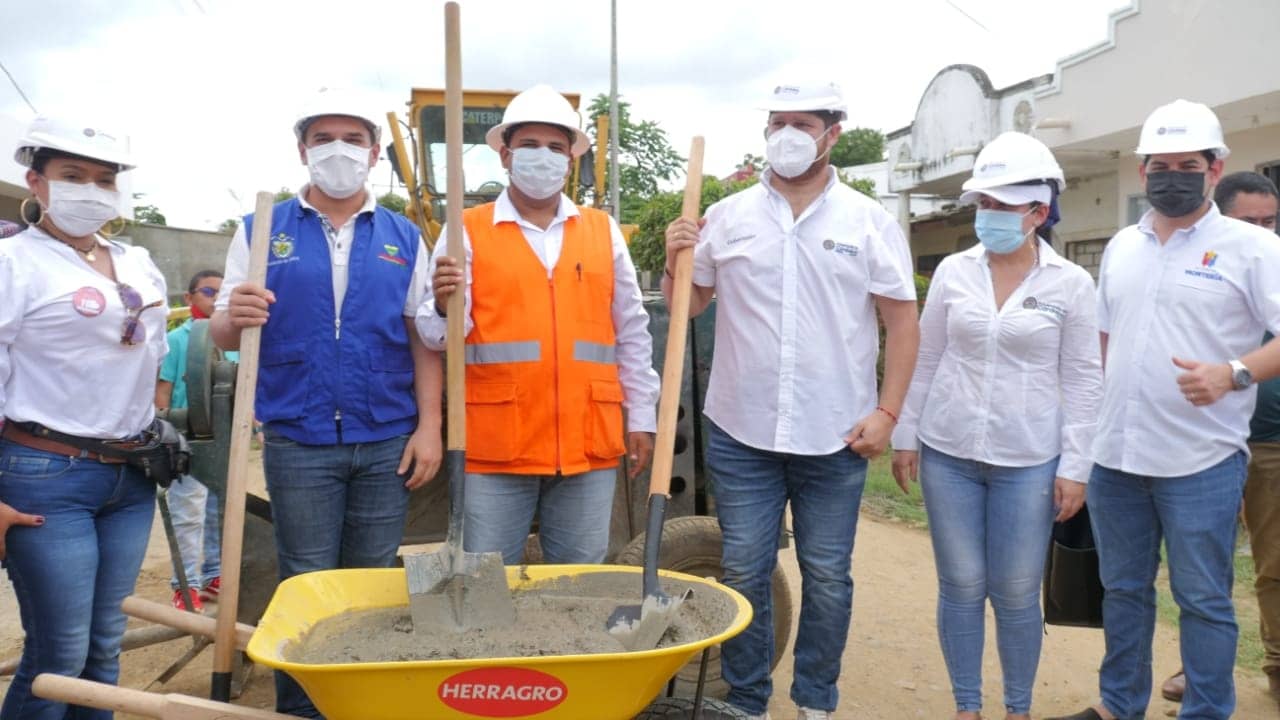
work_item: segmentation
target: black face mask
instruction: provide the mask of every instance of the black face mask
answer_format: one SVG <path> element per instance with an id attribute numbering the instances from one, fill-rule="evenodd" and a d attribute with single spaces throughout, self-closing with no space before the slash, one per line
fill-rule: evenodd
<path id="1" fill-rule="evenodd" d="M 1205 197 L 1205 172 L 1196 172 L 1161 171 L 1147 174 L 1146 181 L 1146 198 L 1155 210 L 1166 217 L 1175 218 L 1186 216 L 1196 211 L 1203 205 Z"/>

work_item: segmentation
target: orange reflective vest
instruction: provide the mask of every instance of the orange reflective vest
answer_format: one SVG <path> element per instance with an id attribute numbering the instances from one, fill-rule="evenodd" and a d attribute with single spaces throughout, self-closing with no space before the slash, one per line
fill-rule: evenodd
<path id="1" fill-rule="evenodd" d="M 615 334 L 611 311 L 614 282 L 612 247 L 608 215 L 586 207 L 565 222 L 562 251 L 551 277 L 515 222 L 493 223 L 494 203 L 466 209 L 462 215 L 472 249 L 471 315 L 474 325 L 466 340 L 466 471 L 475 473 L 570 474 L 617 466 L 625 450 L 622 415 L 622 393 L 615 354 Z"/>

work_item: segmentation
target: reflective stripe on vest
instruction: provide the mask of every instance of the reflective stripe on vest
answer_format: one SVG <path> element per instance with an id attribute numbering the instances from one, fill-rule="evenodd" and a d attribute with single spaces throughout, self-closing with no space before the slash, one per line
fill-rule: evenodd
<path id="1" fill-rule="evenodd" d="M 616 365 L 616 346 L 580 340 L 574 342 L 574 359 L 578 361 Z"/>
<path id="2" fill-rule="evenodd" d="M 515 341 L 511 342 L 502 342 L 469 344 L 465 346 L 465 364 L 471 365 L 505 363 L 528 362 L 538 362 L 541 358 L 541 347 L 539 341 Z"/>

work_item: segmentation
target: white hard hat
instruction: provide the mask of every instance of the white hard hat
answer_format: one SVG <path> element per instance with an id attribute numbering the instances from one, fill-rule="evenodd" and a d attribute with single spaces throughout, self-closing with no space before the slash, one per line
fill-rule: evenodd
<path id="1" fill-rule="evenodd" d="M 808 112 L 821 111 L 838 113 L 840 122 L 847 119 L 847 107 L 840 87 L 833 82 L 822 85 L 779 85 L 774 87 L 768 100 L 760 109 L 772 112 Z"/>
<path id="2" fill-rule="evenodd" d="M 572 156 L 581 156 L 590 146 L 590 138 L 580 129 L 580 116 L 567 99 L 548 85 L 540 84 L 529 88 L 515 96 L 505 109 L 502 122 L 488 130 L 485 137 L 487 144 L 496 151 L 500 151 L 504 145 L 504 134 L 511 126 L 527 123 L 536 123 L 556 125 L 571 131 L 574 139 L 571 148 Z"/>
<path id="3" fill-rule="evenodd" d="M 339 88 L 322 88 L 308 99 L 299 113 L 294 126 L 295 135 L 298 141 L 302 142 L 305 131 L 314 119 L 325 116 L 343 116 L 352 117 L 362 121 L 369 127 L 373 137 L 373 144 L 377 145 L 380 141 L 381 133 L 380 125 L 371 109 L 373 102 L 361 92 Z"/>
<path id="4" fill-rule="evenodd" d="M 1157 108 L 1149 115 L 1143 126 L 1135 154 L 1145 156 L 1158 154 L 1203 151 L 1212 151 L 1218 159 L 1226 158 L 1230 152 L 1224 141 L 1222 127 L 1215 113 L 1207 105 L 1178 99 L 1173 102 Z"/>
<path id="5" fill-rule="evenodd" d="M 35 118 L 16 146 L 14 157 L 19 164 L 30 168 L 38 150 L 47 149 L 68 153 L 109 164 L 118 166 L 121 171 L 128 170 L 136 166 L 130 150 L 128 137 L 92 126 L 57 120 L 43 116 Z"/>
<path id="6" fill-rule="evenodd" d="M 1065 188 L 1064 173 L 1051 152 L 1042 142 L 1024 133 L 1009 131 L 999 135 L 984 147 L 975 159 L 972 177 L 963 183 L 962 188 L 965 192 L 958 198 L 961 203 L 977 202 L 979 195 L 988 195 L 1005 204 L 1020 205 L 1035 201 L 1047 203 L 1051 200 L 1050 181 L 1061 193 Z"/>

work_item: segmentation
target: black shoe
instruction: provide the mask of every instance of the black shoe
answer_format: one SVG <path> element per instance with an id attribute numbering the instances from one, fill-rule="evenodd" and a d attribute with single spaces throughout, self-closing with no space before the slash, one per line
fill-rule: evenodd
<path id="1" fill-rule="evenodd" d="M 1103 720 L 1102 716 L 1091 707 L 1080 712 L 1070 715 L 1045 718 L 1044 720 Z"/>

